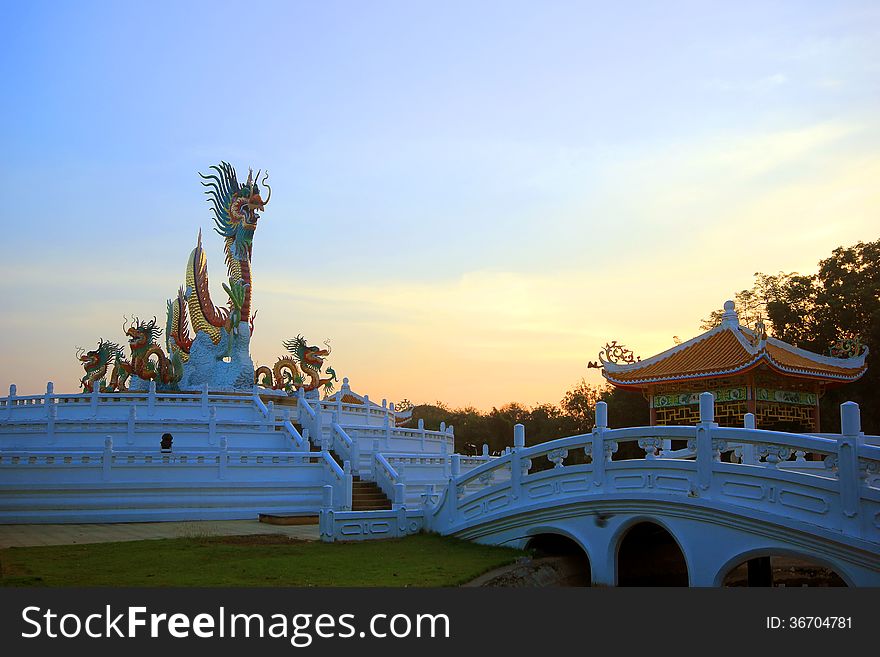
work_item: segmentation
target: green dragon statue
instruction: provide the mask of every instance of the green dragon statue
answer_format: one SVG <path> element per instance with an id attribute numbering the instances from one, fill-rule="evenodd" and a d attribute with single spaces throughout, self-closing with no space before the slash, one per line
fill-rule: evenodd
<path id="1" fill-rule="evenodd" d="M 77 355 L 85 370 L 85 374 L 80 381 L 83 391 L 89 393 L 93 392 L 96 383 L 100 392 L 126 391 L 125 383 L 129 375 L 122 366 L 123 360 L 123 348 L 118 344 L 100 339 L 97 348 L 87 352 L 83 349 L 78 350 Z M 111 362 L 113 366 L 109 385 L 104 381 Z"/>

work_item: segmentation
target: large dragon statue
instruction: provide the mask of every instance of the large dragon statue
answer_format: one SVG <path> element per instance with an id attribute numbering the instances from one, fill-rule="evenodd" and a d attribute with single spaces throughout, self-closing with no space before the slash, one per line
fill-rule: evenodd
<path id="1" fill-rule="evenodd" d="M 229 298 L 226 307 L 215 307 L 210 296 L 207 271 L 207 258 L 203 250 L 200 230 L 196 247 L 191 251 L 186 270 L 186 288 L 180 288 L 176 299 L 168 300 L 166 329 L 167 346 L 172 353 L 180 352 L 182 360 L 186 360 L 193 342 L 189 334 L 186 315 L 188 310 L 189 320 L 195 333 L 205 331 L 215 345 L 220 342 L 222 329 L 231 335 L 236 334 L 240 322 L 248 322 L 251 318 L 251 263 L 253 236 L 261 212 L 271 196 L 271 188 L 267 185 L 268 171 L 260 182 L 270 191 L 265 201 L 261 197 L 257 179 L 251 171 L 245 184 L 239 183 L 235 169 L 227 162 L 209 167 L 214 171 L 208 175 L 198 174 L 207 182 L 203 182 L 215 221 L 215 231 L 223 237 L 229 283 L 222 285 Z"/>
<path id="2" fill-rule="evenodd" d="M 98 385 L 99 392 L 126 391 L 125 382 L 129 375 L 122 367 L 123 359 L 123 349 L 118 344 L 100 339 L 96 349 L 88 351 L 78 349 L 77 355 L 85 370 L 85 374 L 80 381 L 83 391 L 89 393 L 94 392 L 94 386 Z M 113 366 L 109 384 L 104 381 L 111 362 Z"/>
<path id="3" fill-rule="evenodd" d="M 176 384 L 181 378 L 183 374 L 183 362 L 179 352 L 172 352 L 170 359 L 156 342 L 162 331 L 159 327 L 158 329 L 155 316 L 151 321 L 143 321 L 135 318 L 125 332 L 129 339 L 129 345 L 131 352 L 131 362 L 125 361 L 121 362 L 121 368 L 129 376 L 134 375 L 145 381 L 150 381 L 154 380 L 165 385 Z"/>
<path id="4" fill-rule="evenodd" d="M 338 378 L 333 368 L 327 367 L 325 378 L 321 377 L 325 358 L 331 354 L 330 344 L 325 340 L 326 349 L 308 345 L 306 339 L 300 334 L 295 339 L 283 341 L 283 345 L 291 354 L 279 357 L 272 369 L 266 366 L 257 367 L 254 380 L 256 384 L 280 390 L 286 390 L 291 394 L 295 388 L 301 387 L 307 392 L 323 387 L 325 394 L 331 394 L 334 388 L 334 383 Z M 305 377 L 310 381 L 305 384 Z"/>

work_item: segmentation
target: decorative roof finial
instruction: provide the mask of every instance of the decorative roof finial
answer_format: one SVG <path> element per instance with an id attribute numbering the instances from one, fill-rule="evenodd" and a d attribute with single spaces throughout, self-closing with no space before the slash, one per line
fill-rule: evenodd
<path id="1" fill-rule="evenodd" d="M 730 300 L 726 300 L 723 305 L 724 312 L 722 313 L 721 320 L 721 325 L 726 326 L 739 327 L 739 319 L 735 307 L 734 301 Z"/>

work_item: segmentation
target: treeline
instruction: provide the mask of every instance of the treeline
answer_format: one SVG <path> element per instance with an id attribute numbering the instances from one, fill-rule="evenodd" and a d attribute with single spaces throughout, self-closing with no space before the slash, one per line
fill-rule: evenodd
<path id="1" fill-rule="evenodd" d="M 829 389 L 819 400 L 822 432 L 839 432 L 839 405 L 846 400 L 856 401 L 861 408 L 863 430 L 869 434 L 880 435 L 880 276 L 880 244 L 879 240 L 835 249 L 829 257 L 820 261 L 815 274 L 781 273 L 771 275 L 756 273 L 754 286 L 735 295 L 740 321 L 752 327 L 759 319 L 764 321 L 770 334 L 786 342 L 819 354 L 827 354 L 836 342 L 848 339 L 870 349 L 867 372 L 860 380 Z M 414 406 L 414 419 L 424 419 L 426 428 L 437 429 L 442 420 L 455 426 L 455 450 L 467 454 L 478 453 L 486 442 L 493 454 L 512 444 L 513 426 L 518 423 L 525 425 L 527 444 L 531 445 L 557 438 L 589 432 L 594 424 L 594 405 L 599 399 L 608 402 L 610 427 L 640 426 L 649 424 L 648 401 L 639 393 L 588 384 L 583 380 L 567 392 L 559 404 L 541 404 L 530 408 L 514 402 L 484 413 L 472 407 L 452 409 L 441 402 Z M 719 310 L 703 321 L 702 329 L 707 330 L 719 322 L 721 314 Z"/>
<path id="2" fill-rule="evenodd" d="M 609 427 L 641 426 L 649 423 L 648 401 L 640 394 L 604 386 L 592 386 L 582 379 L 580 383 L 567 392 L 559 404 L 541 404 L 531 407 L 510 403 L 487 412 L 470 407 L 452 409 L 442 402 L 414 406 L 412 426 L 420 419 L 424 420 L 426 428 L 437 429 L 442 421 L 453 425 L 456 451 L 463 454 L 478 454 L 487 443 L 491 454 L 497 454 L 513 444 L 513 426 L 521 422 L 525 427 L 527 444 L 532 445 L 563 437 L 590 432 L 595 424 L 594 408 L 597 401 L 605 401 L 609 407 Z"/>

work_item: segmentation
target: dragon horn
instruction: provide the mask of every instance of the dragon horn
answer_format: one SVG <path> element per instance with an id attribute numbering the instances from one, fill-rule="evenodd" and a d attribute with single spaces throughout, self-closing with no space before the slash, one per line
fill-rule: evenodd
<path id="1" fill-rule="evenodd" d="M 332 349 L 329 342 L 329 339 L 324 341 L 325 346 L 327 346 L 327 351 L 328 351 L 327 355 L 329 356 L 332 351 Z"/>
<path id="2" fill-rule="evenodd" d="M 76 351 L 77 358 L 78 358 L 82 357 L 85 353 L 85 349 L 82 347 L 77 346 Z"/>
<path id="3" fill-rule="evenodd" d="M 263 201 L 264 206 L 268 203 L 271 196 L 271 187 L 267 184 L 266 180 L 268 179 L 268 171 L 266 171 L 264 175 L 264 177 L 261 184 L 267 188 L 268 190 L 268 194 L 267 198 Z"/>

